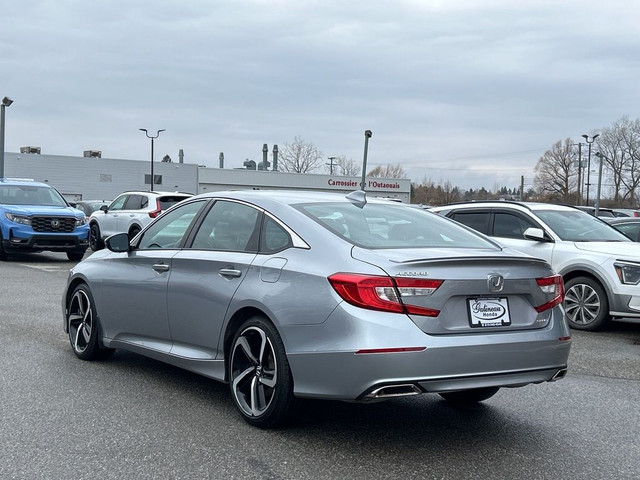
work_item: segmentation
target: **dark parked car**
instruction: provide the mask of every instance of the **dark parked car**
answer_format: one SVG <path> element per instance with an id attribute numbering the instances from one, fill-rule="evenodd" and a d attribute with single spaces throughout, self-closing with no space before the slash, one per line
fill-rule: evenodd
<path id="1" fill-rule="evenodd" d="M 236 191 L 197 195 L 169 209 L 131 240 L 125 232 L 106 238 L 105 247 L 71 269 L 62 301 L 63 325 L 75 354 L 85 360 L 105 358 L 117 347 L 135 352 L 229 383 L 233 401 L 246 421 L 261 428 L 275 426 L 288 417 L 297 397 L 365 402 L 433 392 L 458 405 L 486 400 L 502 388 L 557 380 L 565 375 L 571 340 L 563 309 L 563 283 L 546 262 L 505 248 L 459 224 L 430 212 L 383 200 L 366 201 L 361 194 L 347 196 L 306 192 Z"/>
<path id="2" fill-rule="evenodd" d="M 95 211 L 98 210 L 103 206 L 109 205 L 110 201 L 98 200 L 82 200 L 80 201 L 70 202 L 71 206 L 75 208 L 84 212 L 86 218 L 88 223 L 90 215 Z"/>
<path id="3" fill-rule="evenodd" d="M 619 217 L 608 221 L 609 224 L 624 234 L 632 240 L 636 242 L 640 242 L 640 217 Z"/>

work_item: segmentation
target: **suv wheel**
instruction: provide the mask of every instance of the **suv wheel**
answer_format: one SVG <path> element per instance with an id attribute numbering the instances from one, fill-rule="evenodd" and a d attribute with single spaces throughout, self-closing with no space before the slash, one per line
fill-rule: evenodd
<path id="1" fill-rule="evenodd" d="M 137 226 L 132 226 L 129 231 L 128 234 L 129 240 L 131 240 L 142 230 Z"/>
<path id="2" fill-rule="evenodd" d="M 609 320 L 609 309 L 608 300 L 605 292 L 601 285 L 596 281 L 588 277 L 575 277 L 567 282 L 565 286 L 566 293 L 564 302 L 567 320 L 571 328 L 582 330 L 595 331 L 603 328 Z"/>
<path id="3" fill-rule="evenodd" d="M 92 251 L 96 251 L 104 248 L 104 243 L 101 237 L 100 227 L 97 223 L 93 223 L 90 228 L 89 239 L 89 245 Z"/>
<path id="4" fill-rule="evenodd" d="M 2 233 L 0 230 L 0 261 L 6 261 L 8 258 L 7 252 L 4 249 L 2 243 L 3 239 L 2 238 Z"/>

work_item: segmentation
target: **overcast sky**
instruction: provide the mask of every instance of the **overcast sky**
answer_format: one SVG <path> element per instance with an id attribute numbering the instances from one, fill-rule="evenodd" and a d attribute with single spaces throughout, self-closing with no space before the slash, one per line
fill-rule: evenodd
<path id="1" fill-rule="evenodd" d="M 342 155 L 362 163 L 365 130 L 372 130 L 367 167 L 400 163 L 412 180 L 448 181 L 462 188 L 517 187 L 522 174 L 530 184 L 538 158 L 558 140 L 594 133 L 626 115 L 638 119 L 640 67 L 640 1 L 483 0 L 343 1 L 263 0 L 111 0 L 103 2 L 80 0 L 22 0 L 3 2 L 0 33 L 0 94 L 15 101 L 6 111 L 5 151 L 17 152 L 21 146 L 40 146 L 43 154 L 81 156 L 85 149 L 101 150 L 104 158 L 149 159 L 150 142 L 138 128 L 166 129 L 154 145 L 157 161 L 168 153 L 175 162 L 182 148 L 187 162 L 217 167 L 219 153 L 224 151 L 226 168 L 241 167 L 245 159 L 262 160 L 262 145 L 291 143 L 296 136 L 315 144 L 326 157 Z"/>

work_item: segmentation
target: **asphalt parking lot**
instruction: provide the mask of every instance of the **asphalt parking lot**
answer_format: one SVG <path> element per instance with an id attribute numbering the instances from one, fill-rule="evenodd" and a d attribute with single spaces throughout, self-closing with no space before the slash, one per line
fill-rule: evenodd
<path id="1" fill-rule="evenodd" d="M 63 254 L 45 253 L 20 256 L 0 264 L 0 359 L 2 384 L 0 402 L 2 417 L 0 479 L 62 478 L 160 478 L 313 479 L 373 478 L 478 479 L 499 478 L 582 479 L 587 478 L 640 479 L 640 325 L 617 323 L 602 333 L 574 332 L 568 377 L 558 382 L 503 390 L 484 404 L 465 411 L 452 408 L 435 396 L 426 395 L 364 405 L 329 402 L 304 402 L 298 422 L 284 430 L 264 431 L 248 426 L 235 411 L 226 385 L 126 352 L 117 351 L 107 362 L 97 363 L 76 360 L 62 329 L 60 298 L 68 269 L 73 265 Z"/>

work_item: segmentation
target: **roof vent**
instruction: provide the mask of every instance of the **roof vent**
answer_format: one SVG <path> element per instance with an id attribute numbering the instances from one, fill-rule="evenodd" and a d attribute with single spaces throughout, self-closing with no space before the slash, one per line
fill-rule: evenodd
<path id="1" fill-rule="evenodd" d="M 90 158 L 101 158 L 102 153 L 101 151 L 93 150 L 85 150 L 83 153 L 83 157 Z"/>
<path id="2" fill-rule="evenodd" d="M 26 146 L 24 147 L 20 147 L 20 153 L 23 154 L 41 154 L 41 147 L 31 146 Z"/>

